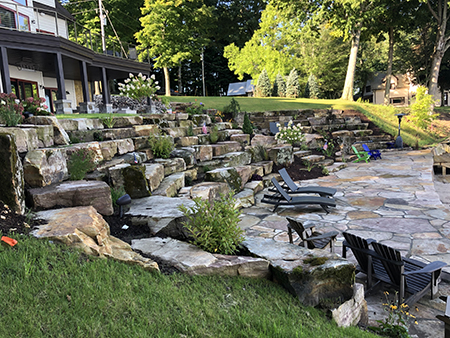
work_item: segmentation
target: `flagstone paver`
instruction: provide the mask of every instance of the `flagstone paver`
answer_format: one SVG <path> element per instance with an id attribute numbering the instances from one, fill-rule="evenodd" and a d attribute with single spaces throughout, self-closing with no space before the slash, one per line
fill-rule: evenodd
<path id="1" fill-rule="evenodd" d="M 449 264 L 444 270 L 450 274 L 450 205 L 450 191 L 449 186 L 439 182 L 436 190 L 433 181 L 433 158 L 430 150 L 396 151 L 383 153 L 383 159 L 366 163 L 347 163 L 348 167 L 324 177 L 297 184 L 304 185 L 317 185 L 337 188 L 335 196 L 337 207 L 331 209 L 328 215 L 315 206 L 287 207 L 279 207 L 276 213 L 271 212 L 273 206 L 261 203 L 261 198 L 267 189 L 257 194 L 255 207 L 242 210 L 245 215 L 252 216 L 252 225 L 246 228 L 246 235 L 273 239 L 278 242 L 288 242 L 285 216 L 296 217 L 306 224 L 314 224 L 317 230 L 324 232 L 334 230 L 341 232 L 346 231 L 365 238 L 372 238 L 382 243 L 397 249 L 405 256 L 424 261 L 440 260 Z M 410 329 L 419 337 L 444 337 L 443 323 L 435 320 L 435 314 L 441 314 L 445 309 L 445 303 L 439 299 L 431 300 L 427 294 L 417 305 L 420 311 L 416 313 L 420 324 Z M 373 325 L 375 320 L 386 318 L 381 307 L 379 294 L 369 302 L 369 320 Z M 441 294 L 450 294 L 450 283 L 444 282 L 440 285 Z M 335 251 L 340 254 L 344 236 L 338 235 Z M 299 241 L 296 234 L 294 240 Z"/>

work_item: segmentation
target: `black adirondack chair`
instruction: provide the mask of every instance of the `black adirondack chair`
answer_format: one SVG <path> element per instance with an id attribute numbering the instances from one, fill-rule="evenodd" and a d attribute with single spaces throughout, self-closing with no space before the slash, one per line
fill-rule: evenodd
<path id="1" fill-rule="evenodd" d="M 335 207 L 336 203 L 333 198 L 314 196 L 291 196 L 283 189 L 275 178 L 271 180 L 277 191 L 277 192 L 272 195 L 265 194 L 260 202 L 276 205 L 273 211 L 274 213 L 279 206 L 308 205 L 312 205 L 317 204 L 321 206 L 327 213 L 329 212 L 328 207 L 332 206 Z"/>
<path id="2" fill-rule="evenodd" d="M 409 293 L 412 295 L 403 302 L 410 306 L 419 301 L 430 289 L 432 300 L 438 296 L 438 287 L 440 280 L 442 270 L 447 264 L 440 261 L 436 261 L 426 264 L 416 260 L 403 258 L 398 250 L 396 250 L 380 243 L 373 242 L 372 245 L 376 253 L 383 258 L 381 261 L 390 279 L 389 283 L 399 290 L 399 299 L 401 303 L 405 297 L 405 293 Z"/>
<path id="3" fill-rule="evenodd" d="M 380 259 L 376 256 L 379 256 L 370 247 L 371 242 L 372 243 L 376 241 L 373 239 L 365 239 L 352 234 L 351 233 L 343 232 L 344 238 L 342 255 L 345 259 L 347 256 L 347 250 L 350 248 L 358 264 L 355 271 L 364 273 L 367 277 L 366 294 L 370 292 L 380 281 L 384 281 L 388 282 L 389 278 L 386 273 Z"/>
<path id="4" fill-rule="evenodd" d="M 294 182 L 285 168 L 283 168 L 278 171 L 282 178 L 284 182 L 282 186 L 283 189 L 290 194 L 302 194 L 300 193 L 309 194 L 317 194 L 323 197 L 327 197 L 332 196 L 336 193 L 336 189 L 332 188 L 316 186 L 312 186 L 300 187 Z M 272 192 L 276 192 L 278 190 L 274 187 L 268 190 Z"/>
<path id="5" fill-rule="evenodd" d="M 315 225 L 304 225 L 299 221 L 291 217 L 286 217 L 289 223 L 287 224 L 288 230 L 289 242 L 293 244 L 292 230 L 296 231 L 300 238 L 302 242 L 298 245 L 302 245 L 307 248 L 312 249 L 318 248 L 323 249 L 329 246 L 330 248 L 330 252 L 333 252 L 334 243 L 339 232 L 335 231 L 328 232 L 323 234 L 315 230 Z"/>

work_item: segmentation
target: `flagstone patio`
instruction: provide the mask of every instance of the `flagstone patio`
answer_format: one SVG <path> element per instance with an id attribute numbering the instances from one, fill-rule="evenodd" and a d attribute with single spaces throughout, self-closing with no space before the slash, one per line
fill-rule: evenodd
<path id="1" fill-rule="evenodd" d="M 425 261 L 441 260 L 449 265 L 444 271 L 450 273 L 450 203 L 450 184 L 435 183 L 433 172 L 433 158 L 430 150 L 404 151 L 382 152 L 383 159 L 366 163 L 349 163 L 348 168 L 318 179 L 299 182 L 303 185 L 317 185 L 337 188 L 335 197 L 338 207 L 330 209 L 331 213 L 327 214 L 319 207 L 279 207 L 276 213 L 272 212 L 273 206 L 260 202 L 265 190 L 256 196 L 257 203 L 254 207 L 243 209 L 241 227 L 246 230 L 246 236 L 258 236 L 284 242 L 288 241 L 286 216 L 292 216 L 302 220 L 307 224 L 314 223 L 319 231 L 325 232 L 335 230 L 340 232 L 347 231 L 365 238 L 371 238 L 401 251 L 402 255 Z M 431 301 L 427 295 L 417 304 L 419 325 L 413 325 L 410 330 L 419 337 L 444 337 L 444 325 L 434 317 L 445 312 L 445 303 L 439 299 Z M 382 291 L 390 289 L 382 284 L 378 291 L 374 291 L 368 299 L 370 321 L 385 318 L 381 305 Z M 450 286 L 446 280 L 440 284 L 440 294 L 445 295 L 450 294 Z M 342 249 L 343 235 L 338 238 L 335 251 L 340 254 Z"/>

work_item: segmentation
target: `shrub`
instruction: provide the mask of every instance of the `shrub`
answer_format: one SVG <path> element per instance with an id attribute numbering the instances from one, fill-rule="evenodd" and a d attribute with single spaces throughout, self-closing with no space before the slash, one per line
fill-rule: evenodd
<path id="1" fill-rule="evenodd" d="M 46 116 L 51 115 L 53 115 L 49 112 L 45 110 L 48 109 L 48 106 L 44 104 L 45 102 L 45 98 L 37 98 L 29 97 L 22 101 L 22 103 L 24 111 L 32 114 L 36 116 L 42 115 Z"/>
<path id="2" fill-rule="evenodd" d="M 215 125 L 214 125 L 211 130 L 210 135 L 210 142 L 214 144 L 217 143 L 217 142 L 219 138 L 218 127 Z"/>
<path id="3" fill-rule="evenodd" d="M 109 128 L 109 129 L 113 128 L 116 122 L 116 120 L 114 118 L 112 113 L 109 113 L 107 117 L 102 118 L 101 120 L 105 127 Z"/>
<path id="4" fill-rule="evenodd" d="M 15 126 L 23 121 L 23 117 L 22 113 L 23 111 L 23 107 L 21 103 L 17 99 L 16 95 L 12 93 L 10 94 L 0 93 L 0 118 L 4 124 L 5 123 L 7 127 L 10 126 Z"/>
<path id="5" fill-rule="evenodd" d="M 130 72 L 129 78 L 124 81 L 125 83 L 118 83 L 120 95 L 129 97 L 136 100 L 140 100 L 146 97 L 149 97 L 153 100 L 157 100 L 155 95 L 156 91 L 161 88 L 157 85 L 159 81 L 155 81 L 155 75 L 148 77 L 139 73 L 136 77 Z"/>
<path id="6" fill-rule="evenodd" d="M 149 138 L 150 147 L 152 151 L 154 156 L 157 158 L 161 158 L 166 159 L 170 157 L 170 154 L 174 148 L 174 146 L 173 139 L 168 135 L 160 135 L 156 136 L 152 135 Z"/>
<path id="7" fill-rule="evenodd" d="M 68 169 L 70 176 L 70 180 L 81 180 L 85 178 L 86 173 L 92 171 L 96 168 L 95 157 L 95 153 L 93 150 L 85 148 L 80 148 L 71 153 L 69 157 L 68 165 Z"/>
<path id="8" fill-rule="evenodd" d="M 277 125 L 278 129 L 279 127 L 279 132 L 275 135 L 275 139 L 277 140 L 281 140 L 291 144 L 298 143 L 303 143 L 305 139 L 305 135 L 303 134 L 301 129 L 301 125 L 299 123 L 296 127 L 293 123 L 291 119 L 286 127 L 282 127 L 278 122 Z"/>
<path id="9" fill-rule="evenodd" d="M 427 93 L 427 88 L 423 86 L 419 86 L 417 89 L 416 98 L 416 102 L 411 105 L 411 112 L 410 118 L 418 127 L 422 129 L 426 129 L 432 121 L 436 119 L 440 115 L 433 112 L 435 103 L 433 100 L 433 96 Z"/>
<path id="10" fill-rule="evenodd" d="M 238 102 L 238 101 L 233 98 L 232 98 L 229 104 L 223 108 L 223 114 L 231 114 L 233 119 L 235 119 L 237 115 L 240 111 L 240 106 Z"/>
<path id="11" fill-rule="evenodd" d="M 229 255 L 234 253 L 240 244 L 244 239 L 243 235 L 244 231 L 238 226 L 240 211 L 234 208 L 235 201 L 232 197 L 232 193 L 225 195 L 221 195 L 220 199 L 211 204 L 208 200 L 203 200 L 200 198 L 194 198 L 195 206 L 188 208 L 183 205 L 179 206 L 187 220 L 184 225 L 192 239 L 192 243 L 204 250 L 213 253 L 225 254 Z"/>
<path id="12" fill-rule="evenodd" d="M 318 85 L 315 76 L 312 74 L 311 74 L 308 79 L 308 81 L 305 88 L 305 97 L 307 98 L 318 99 L 320 94 L 319 86 Z"/>
<path id="13" fill-rule="evenodd" d="M 250 120 L 247 113 L 245 113 L 244 118 L 243 127 L 242 129 L 245 134 L 252 135 L 253 131 L 253 128 Z"/>
<path id="14" fill-rule="evenodd" d="M 269 97 L 271 93 L 271 87 L 272 87 L 266 70 L 264 68 L 258 79 L 257 84 L 257 96 L 262 97 Z"/>
<path id="15" fill-rule="evenodd" d="M 274 88 L 276 88 L 276 92 L 275 95 L 279 97 L 285 97 L 286 95 L 286 83 L 282 75 L 278 73 L 275 80 Z"/>
<path id="16" fill-rule="evenodd" d="M 290 73 L 287 79 L 286 84 L 286 97 L 293 98 L 297 98 L 299 95 L 299 85 L 297 69 L 293 68 Z"/>

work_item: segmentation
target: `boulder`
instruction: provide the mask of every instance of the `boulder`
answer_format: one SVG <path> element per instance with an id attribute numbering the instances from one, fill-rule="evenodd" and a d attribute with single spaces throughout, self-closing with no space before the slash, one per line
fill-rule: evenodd
<path id="1" fill-rule="evenodd" d="M 133 127 L 136 125 L 142 125 L 143 123 L 143 118 L 140 116 L 137 115 L 133 116 L 114 116 L 114 120 L 115 122 L 114 127 L 116 128 Z"/>
<path id="2" fill-rule="evenodd" d="M 107 168 L 107 171 L 110 183 L 116 188 L 120 187 L 124 187 L 124 180 L 122 171 L 123 169 L 131 166 L 131 164 L 125 163 L 120 163 Z"/>
<path id="3" fill-rule="evenodd" d="M 318 134 L 305 134 L 305 143 L 309 150 L 310 149 L 315 149 L 320 148 L 322 147 L 324 143 L 324 139 L 322 135 Z"/>
<path id="4" fill-rule="evenodd" d="M 181 158 L 184 160 L 186 168 L 192 168 L 196 163 L 195 154 L 195 150 L 192 148 L 184 148 L 182 149 L 175 149 L 170 153 L 171 157 L 177 158 Z"/>
<path id="5" fill-rule="evenodd" d="M 220 131 L 228 129 L 232 129 L 232 124 L 229 122 L 218 122 L 220 123 L 215 123 L 215 126 L 217 126 L 217 129 Z"/>
<path id="6" fill-rule="evenodd" d="M 15 136 L 15 143 L 17 151 L 21 153 L 37 149 L 39 144 L 39 140 L 37 134 L 36 129 L 32 128 L 7 127 L 6 127 L 0 127 L 0 133 L 4 134 L 6 133 Z"/>
<path id="7" fill-rule="evenodd" d="M 339 327 L 344 327 L 355 326 L 358 324 L 367 325 L 368 319 L 368 308 L 367 303 L 364 297 L 364 285 L 357 283 L 353 284 L 353 295 L 351 299 L 345 302 L 337 308 L 331 310 L 332 317 Z"/>
<path id="8" fill-rule="evenodd" d="M 229 185 L 227 183 L 215 182 L 205 182 L 194 185 L 190 190 L 190 195 L 192 199 L 199 197 L 203 200 L 207 200 L 211 203 L 215 201 L 220 199 L 220 195 L 227 195 L 230 191 Z"/>
<path id="9" fill-rule="evenodd" d="M 351 298 L 353 294 L 353 286 L 355 269 L 354 265 L 336 254 L 323 250 L 318 249 L 310 250 L 303 247 L 286 243 L 273 241 L 272 239 L 266 239 L 254 237 L 247 237 L 243 244 L 250 252 L 254 256 L 266 259 L 270 262 L 275 279 L 289 291 L 296 296 L 304 305 L 311 306 L 317 306 L 325 299 L 340 299 L 341 304 Z"/>
<path id="10" fill-rule="evenodd" d="M 231 167 L 232 168 L 222 168 L 216 169 L 209 171 L 205 174 L 205 181 L 216 182 L 225 182 L 229 184 L 229 186 L 236 192 L 240 192 L 242 184 L 242 179 L 239 175 L 236 169 Z"/>
<path id="11" fill-rule="evenodd" d="M 185 174 L 186 173 L 183 172 L 179 173 L 175 173 L 163 179 L 160 186 L 153 192 L 153 195 L 158 195 L 172 197 L 177 196 L 178 191 L 185 186 Z"/>
<path id="12" fill-rule="evenodd" d="M 181 172 L 186 170 L 186 162 L 181 158 L 175 158 L 171 159 L 155 159 L 155 163 L 162 164 L 164 167 L 164 175 L 167 176 L 177 172 Z"/>
<path id="13" fill-rule="evenodd" d="M 244 187 L 245 189 L 249 189 L 253 191 L 253 194 L 255 194 L 263 190 L 264 188 L 264 184 L 262 180 L 260 181 L 252 181 L 245 184 Z"/>
<path id="14" fill-rule="evenodd" d="M 201 161 L 202 162 L 211 160 L 213 156 L 213 152 L 212 147 L 211 145 L 200 145 L 196 146 L 192 146 L 195 152 L 194 155 L 197 161 Z"/>
<path id="15" fill-rule="evenodd" d="M 134 125 L 133 128 L 135 131 L 136 138 L 137 137 L 147 137 L 151 135 L 159 133 L 159 126 L 157 125 L 151 124 L 149 125 Z"/>
<path id="16" fill-rule="evenodd" d="M 23 214 L 25 210 L 24 173 L 21 160 L 15 142 L 15 136 L 10 134 L 0 132 L 0 199 L 14 211 L 20 214 Z"/>
<path id="17" fill-rule="evenodd" d="M 160 260 L 175 267 L 182 272 L 191 275 L 202 275 L 237 276 L 257 278 L 270 278 L 269 263 L 263 259 L 250 257 L 213 254 L 204 251 L 194 245 L 169 238 L 147 238 L 149 239 L 132 240 L 132 248 L 152 257 L 156 257 Z"/>
<path id="18" fill-rule="evenodd" d="M 180 137 L 175 140 L 176 144 L 179 146 L 185 147 L 189 147 L 194 145 L 198 145 L 198 137 L 196 136 L 186 136 L 184 137 Z"/>
<path id="19" fill-rule="evenodd" d="M 39 149 L 28 152 L 24 160 L 24 173 L 25 181 L 33 188 L 46 186 L 55 183 L 59 183 L 68 179 L 69 175 L 65 155 L 63 149 L 48 149 Z"/>
<path id="20" fill-rule="evenodd" d="M 281 145 L 273 148 L 269 150 L 268 154 L 270 159 L 274 164 L 279 165 L 288 165 L 292 164 L 294 159 L 293 154 L 293 149 L 291 145 Z"/>
<path id="21" fill-rule="evenodd" d="M 174 238 L 183 240 L 188 238 L 188 234 L 184 228 L 183 223 L 187 221 L 184 215 L 179 209 L 179 205 L 183 205 L 189 208 L 193 207 L 195 204 L 191 199 L 161 196 L 152 196 L 140 199 L 132 200 L 129 211 L 125 214 L 131 217 L 131 221 L 134 227 L 135 226 L 143 225 L 148 226 L 152 235 L 161 236 L 168 236 Z"/>
<path id="22" fill-rule="evenodd" d="M 236 169 L 240 177 L 241 177 L 242 181 L 241 190 L 243 187 L 248 181 L 252 175 L 253 170 L 252 167 L 247 165 L 247 166 L 236 167 Z"/>
<path id="23" fill-rule="evenodd" d="M 21 125 L 22 128 L 27 127 L 25 128 L 30 128 L 35 129 L 37 135 L 38 141 L 38 146 L 39 148 L 50 147 L 54 145 L 54 131 L 52 126 L 48 125 Z"/>
<path id="24" fill-rule="evenodd" d="M 194 115 L 192 116 L 192 120 L 195 126 L 200 127 L 204 125 L 204 124 L 209 125 L 211 124 L 211 120 L 209 115 L 205 114 L 200 114 L 202 115 Z"/>
<path id="25" fill-rule="evenodd" d="M 125 191 L 129 194 L 131 198 L 139 198 L 146 197 L 151 195 L 148 185 L 146 175 L 146 167 L 143 165 L 132 165 L 123 168 L 122 171 L 123 178 Z"/>
<path id="26" fill-rule="evenodd" d="M 87 207 L 80 207 L 43 211 L 36 213 L 36 218 L 46 220 L 47 224 L 39 226 L 31 234 L 38 238 L 46 238 L 52 240 L 59 241 L 67 245 L 80 249 L 87 254 L 103 257 L 108 257 L 134 265 L 142 266 L 145 270 L 160 271 L 157 263 L 134 252 L 128 244 L 110 235 L 109 227 L 105 220 L 96 211 L 92 206 Z"/>
<path id="27" fill-rule="evenodd" d="M 130 152 L 134 152 L 135 150 L 134 143 L 132 139 L 128 138 L 126 139 L 122 139 L 113 141 L 116 143 L 117 147 L 117 153 L 120 155 L 122 155 Z"/>
<path id="28" fill-rule="evenodd" d="M 263 161 L 261 162 L 253 163 L 252 166 L 258 166 L 263 167 L 264 173 L 264 175 L 270 175 L 268 174 L 272 173 L 273 165 L 273 161 Z"/>
<path id="29" fill-rule="evenodd" d="M 250 189 L 245 189 L 232 197 L 236 200 L 235 205 L 235 209 L 245 208 L 249 208 L 255 204 L 254 191 Z"/>
<path id="30" fill-rule="evenodd" d="M 70 144 L 70 140 L 69 136 L 56 117 L 52 116 L 34 116 L 27 119 L 27 122 L 37 125 L 50 125 L 53 127 L 54 139 L 54 143 L 57 145 L 66 145 Z"/>
<path id="31" fill-rule="evenodd" d="M 36 210 L 41 210 L 50 209 L 59 206 L 65 207 L 86 206 L 93 206 L 97 211 L 103 215 L 112 215 L 113 211 L 110 188 L 105 182 L 97 181 L 87 181 L 82 180 L 78 181 L 72 181 L 59 183 L 40 188 L 34 188 L 29 190 L 30 201 Z"/>
<path id="32" fill-rule="evenodd" d="M 251 163 L 251 154 L 247 152 L 231 152 L 221 156 L 217 157 L 217 159 L 219 159 L 224 162 L 223 166 L 226 167 L 234 167 L 247 165 Z"/>
<path id="33" fill-rule="evenodd" d="M 117 153 L 117 148 L 118 150 L 117 144 L 116 142 L 111 140 L 112 141 L 104 141 L 99 144 L 103 158 L 107 161 L 111 160 Z"/>
<path id="34" fill-rule="evenodd" d="M 161 164 L 156 164 L 144 164 L 145 168 L 145 175 L 147 179 L 149 188 L 152 192 L 157 189 L 164 178 L 164 166 Z"/>
<path id="35" fill-rule="evenodd" d="M 186 137 L 187 136 L 187 132 L 186 128 L 177 127 L 173 127 L 171 128 L 163 128 L 164 132 L 173 137 L 174 138 L 182 137 Z"/>
<path id="36" fill-rule="evenodd" d="M 60 148 L 65 150 L 66 158 L 69 159 L 71 154 L 79 150 L 80 149 L 87 149 L 91 151 L 95 154 L 94 160 L 97 164 L 103 161 L 103 157 L 99 142 L 94 141 L 94 142 L 81 143 L 75 144 L 65 148 Z"/>
<path id="37" fill-rule="evenodd" d="M 260 146 L 268 147 L 273 146 L 277 144 L 277 141 L 274 136 L 267 136 L 260 134 L 258 134 L 254 136 L 251 141 L 251 146 L 262 145 Z"/>
<path id="38" fill-rule="evenodd" d="M 239 133 L 235 134 L 230 135 L 230 141 L 238 142 L 241 146 L 245 146 L 250 145 L 250 135 L 246 134 Z"/>

